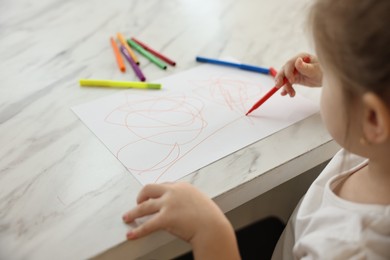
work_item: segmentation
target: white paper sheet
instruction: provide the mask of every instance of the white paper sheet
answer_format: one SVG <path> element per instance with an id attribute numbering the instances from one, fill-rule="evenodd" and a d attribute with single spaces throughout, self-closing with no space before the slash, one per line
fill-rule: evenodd
<path id="1" fill-rule="evenodd" d="M 77 115 L 135 177 L 142 184 L 159 183 L 176 180 L 246 146 L 301 120 L 318 111 L 317 105 L 299 95 L 294 98 L 282 97 L 278 92 L 249 116 L 244 116 L 250 107 L 274 85 L 273 77 L 241 70 L 211 65 L 202 65 L 193 69 L 156 81 L 163 84 L 163 90 L 118 90 L 118 93 L 72 108 Z"/>

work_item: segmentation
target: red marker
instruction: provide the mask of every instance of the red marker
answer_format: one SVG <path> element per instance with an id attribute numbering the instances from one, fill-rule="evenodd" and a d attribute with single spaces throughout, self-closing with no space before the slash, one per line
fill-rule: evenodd
<path id="1" fill-rule="evenodd" d="M 176 62 L 163 55 L 158 52 L 154 50 L 150 47 L 144 43 L 138 40 L 133 37 L 131 39 L 146 50 L 153 54 L 155 56 L 159 58 L 169 64 L 173 66 L 177 65 L 176 64 Z"/>
<path id="2" fill-rule="evenodd" d="M 272 67 L 270 67 L 269 72 L 274 78 L 276 77 L 277 73 L 276 69 L 275 69 Z"/>
<path id="3" fill-rule="evenodd" d="M 246 113 L 246 116 L 259 107 L 275 93 L 280 89 L 275 86 L 268 92 L 258 101 L 254 104 L 250 110 Z M 270 74 L 274 77 L 276 77 L 277 71 L 273 68 L 271 66 L 270 70 Z M 309 63 L 310 63 L 310 57 L 304 57 L 303 60 L 304 62 Z M 282 86 L 286 84 L 288 81 L 288 80 L 285 76 L 283 79 L 283 84 Z M 299 72 L 295 69 L 294 70 L 294 75 Z"/>

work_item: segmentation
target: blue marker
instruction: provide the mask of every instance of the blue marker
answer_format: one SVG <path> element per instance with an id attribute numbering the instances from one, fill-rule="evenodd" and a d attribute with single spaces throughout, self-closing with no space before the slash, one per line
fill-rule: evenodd
<path id="1" fill-rule="evenodd" d="M 196 59 L 197 62 L 201 62 L 213 64 L 218 65 L 234 67 L 244 70 L 256 72 L 265 74 L 269 74 L 269 69 L 256 66 L 249 65 L 231 62 L 224 61 L 215 59 L 211 59 L 203 57 L 197 56 Z"/>

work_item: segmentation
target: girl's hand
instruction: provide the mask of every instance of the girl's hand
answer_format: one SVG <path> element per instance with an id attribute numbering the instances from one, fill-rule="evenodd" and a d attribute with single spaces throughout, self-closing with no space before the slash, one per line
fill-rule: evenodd
<path id="1" fill-rule="evenodd" d="M 156 184 L 146 185 L 139 194 L 137 200 L 137 206 L 133 209 L 126 213 L 123 217 L 125 223 L 133 222 L 137 218 L 143 217 L 149 215 L 156 214 L 147 221 L 131 231 L 127 235 L 128 239 L 133 239 L 145 236 L 157 230 L 163 229 L 184 240 L 190 242 L 201 231 L 210 224 L 214 225 L 216 221 L 219 222 L 225 218 L 223 214 L 217 206 L 207 197 L 191 185 L 186 183 L 171 183 L 167 184 Z"/>
<path id="2" fill-rule="evenodd" d="M 276 87 L 280 88 L 284 85 L 281 95 L 285 95 L 289 94 L 291 97 L 295 96 L 295 91 L 292 85 L 297 84 L 314 87 L 318 87 L 322 85 L 322 71 L 318 60 L 315 56 L 305 53 L 301 53 L 288 61 L 282 68 L 275 77 Z M 283 77 L 286 77 L 288 81 L 284 84 Z M 306 62 L 302 59 L 309 58 L 310 62 Z"/>
<path id="3" fill-rule="evenodd" d="M 154 214 L 151 218 L 126 234 L 128 239 L 136 239 L 147 235 L 155 231 L 163 229 L 176 236 L 188 242 L 192 245 L 195 259 L 239 259 L 238 249 L 233 228 L 223 213 L 213 201 L 190 184 L 186 183 L 171 183 L 167 184 L 154 184 L 146 185 L 138 195 L 136 207 L 122 216 L 125 223 L 131 223 L 137 218 Z"/>

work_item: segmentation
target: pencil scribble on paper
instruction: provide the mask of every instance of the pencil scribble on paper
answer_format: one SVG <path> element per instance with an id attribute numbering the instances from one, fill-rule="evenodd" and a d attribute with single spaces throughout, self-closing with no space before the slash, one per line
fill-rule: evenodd
<path id="1" fill-rule="evenodd" d="M 152 173 L 156 175 L 155 183 L 179 160 L 184 156 L 189 155 L 194 148 L 229 125 L 237 121 L 240 117 L 236 118 L 208 134 L 200 136 L 208 124 L 203 114 L 205 105 L 203 99 L 207 99 L 219 105 L 224 106 L 233 111 L 243 112 L 250 98 L 248 90 L 252 89 L 248 87 L 249 82 L 219 77 L 201 81 L 195 80 L 188 82 L 195 86 L 194 91 L 195 95 L 189 96 L 182 93 L 168 96 L 158 97 L 145 95 L 141 100 L 132 101 L 133 94 L 124 94 L 125 102 L 109 113 L 104 120 L 107 123 L 126 128 L 129 134 L 134 136 L 133 140 L 125 144 L 116 151 L 116 157 L 121 161 L 127 161 L 125 165 L 129 171 L 140 176 Z M 134 157 L 133 150 L 144 151 L 146 146 L 151 150 L 158 148 L 161 153 L 148 159 Z M 136 156 L 149 157 L 147 153 L 140 153 Z"/>
<path id="2" fill-rule="evenodd" d="M 246 81 L 227 77 L 228 76 L 223 77 L 219 76 L 217 77 L 212 77 L 206 80 L 193 80 L 189 82 L 195 86 L 194 92 L 202 97 L 218 104 L 224 106 L 233 111 L 246 112 L 248 103 L 250 103 L 254 96 L 261 96 L 261 93 L 265 91 L 260 83 Z"/>
<path id="3" fill-rule="evenodd" d="M 293 101 L 275 94 L 264 106 L 249 117 L 244 116 L 247 111 L 273 84 L 273 79 L 268 76 L 236 70 L 230 70 L 216 66 L 204 65 L 163 79 L 159 81 L 163 86 L 162 90 L 154 91 L 127 90 L 72 108 L 79 117 L 133 175 L 142 184 L 175 181 L 219 159 L 290 125 L 318 111 L 318 107 L 302 97 L 295 97 Z"/>

